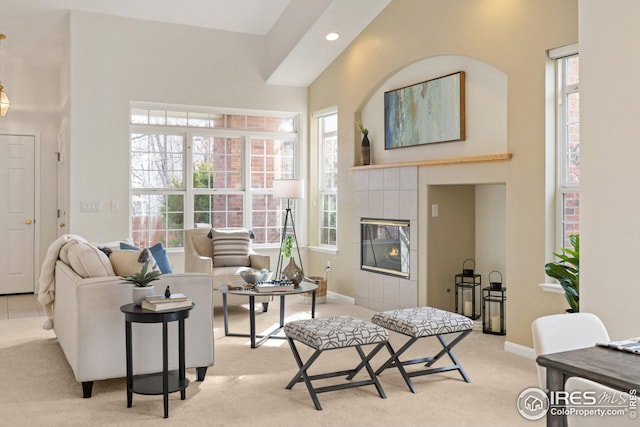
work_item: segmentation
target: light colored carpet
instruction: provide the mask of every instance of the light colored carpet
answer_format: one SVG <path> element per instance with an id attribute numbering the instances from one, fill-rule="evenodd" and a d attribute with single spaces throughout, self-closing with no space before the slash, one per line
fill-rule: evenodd
<path id="1" fill-rule="evenodd" d="M 224 337 L 222 316 L 216 312 L 215 321 L 216 365 L 209 368 L 205 382 L 195 382 L 195 369 L 188 369 L 188 376 L 192 381 L 187 390 L 187 399 L 181 402 L 178 392 L 170 395 L 169 420 L 162 419 L 162 396 L 133 395 L 133 408 L 126 408 L 125 378 L 96 382 L 91 399 L 81 399 L 81 386 L 76 382 L 52 331 L 42 330 L 43 317 L 0 320 L 0 425 L 7 426 L 221 426 L 299 427 L 310 426 L 525 426 L 544 425 L 544 419 L 536 422 L 527 421 L 517 412 L 516 399 L 522 390 L 537 384 L 536 369 L 533 361 L 503 351 L 504 338 L 474 331 L 454 349 L 472 382 L 466 384 L 456 371 L 413 378 L 418 393 L 411 394 L 396 370 L 387 370 L 379 377 L 388 399 L 380 399 L 373 386 L 319 394 L 323 410 L 316 411 L 304 384 L 299 382 L 291 391 L 284 388 L 298 369 L 285 340 L 270 340 L 258 349 L 250 349 L 247 338 Z M 358 358 L 354 349 L 325 352 L 317 361 L 313 373 L 353 368 Z M 372 311 L 329 298 L 326 304 L 318 304 L 317 317 L 344 313 L 369 320 Z M 248 331 L 248 310 L 239 306 L 230 314 L 230 326 L 233 332 Z M 288 297 L 287 308 L 288 320 L 309 317 L 309 306 L 301 304 L 297 297 Z M 433 355 L 441 347 L 434 337 L 418 341 L 413 348 L 414 357 Z M 269 313 L 258 313 L 259 329 L 277 322 L 278 302 L 271 304 Z M 376 369 L 387 357 L 384 349 L 374 359 L 372 365 Z M 395 333 L 391 338 L 394 345 L 405 341 Z M 301 346 L 305 358 L 311 353 L 311 349 Z"/>

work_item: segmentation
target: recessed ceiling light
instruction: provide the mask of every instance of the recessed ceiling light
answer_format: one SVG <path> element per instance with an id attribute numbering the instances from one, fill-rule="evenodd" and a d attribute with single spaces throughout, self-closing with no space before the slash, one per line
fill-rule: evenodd
<path id="1" fill-rule="evenodd" d="M 330 33 L 325 36 L 325 39 L 329 41 L 333 41 L 337 40 L 340 36 L 338 33 L 334 32 Z"/>

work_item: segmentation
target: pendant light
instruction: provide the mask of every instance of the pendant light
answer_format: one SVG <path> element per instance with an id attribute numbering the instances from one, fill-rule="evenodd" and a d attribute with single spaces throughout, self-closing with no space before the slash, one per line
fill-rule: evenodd
<path id="1" fill-rule="evenodd" d="M 10 102 L 8 97 L 3 87 L 0 78 L 0 116 L 5 117 L 10 107 Z M 0 48 L 2 41 L 6 38 L 6 34 L 0 34 Z M 0 51 L 0 76 L 2 71 L 1 64 L 1 48 Z"/>

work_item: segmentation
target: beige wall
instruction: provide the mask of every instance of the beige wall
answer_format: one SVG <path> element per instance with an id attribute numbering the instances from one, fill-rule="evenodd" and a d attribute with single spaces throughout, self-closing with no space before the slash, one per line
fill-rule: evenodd
<path id="1" fill-rule="evenodd" d="M 638 335 L 640 288 L 634 273 L 640 263 L 640 251 L 637 243 L 640 239 L 640 198 L 638 194 L 640 146 L 638 136 L 640 132 L 640 84 L 638 77 L 640 58 L 636 49 L 628 49 L 640 36 L 637 19 L 640 14 L 640 2 L 633 0 L 617 0 L 602 2 L 580 0 L 580 7 L 581 185 L 581 311 L 592 311 L 602 318 L 612 338 L 620 339 Z"/>
<path id="2" fill-rule="evenodd" d="M 492 269 L 501 272 L 504 285 L 508 284 L 506 265 L 506 186 L 502 184 L 475 185 L 476 214 L 475 219 L 476 228 L 475 233 L 476 246 L 475 250 L 477 269 L 483 276 L 483 283 L 488 285 Z M 499 282 L 500 275 L 494 273 L 490 278 Z"/>
<path id="3" fill-rule="evenodd" d="M 438 205 L 438 217 L 433 217 L 429 211 L 428 218 L 428 232 L 427 273 L 428 278 L 427 299 L 428 306 L 453 311 L 455 306 L 455 292 L 454 281 L 455 275 L 461 273 L 464 261 L 468 259 L 475 259 L 476 231 L 475 213 L 476 205 L 474 185 L 435 185 L 428 188 L 428 195 L 429 205 Z M 474 268 L 474 262 L 469 261 L 465 264 L 465 268 Z M 477 288 L 476 305 L 480 302 L 480 289 Z M 459 305 L 461 300 L 459 295 Z"/>
<path id="4" fill-rule="evenodd" d="M 352 123 L 370 97 L 392 74 L 423 58 L 442 55 L 461 55 L 475 58 L 502 71 L 507 76 L 507 148 L 514 158 L 508 165 L 467 167 L 460 174 L 466 177 L 476 171 L 489 176 L 496 170 L 503 170 L 506 178 L 492 182 L 507 182 L 506 209 L 506 268 L 509 272 L 509 303 L 507 307 L 507 340 L 531 347 L 530 323 L 540 315 L 559 311 L 563 305 L 562 296 L 543 293 L 536 284 L 544 281 L 545 241 L 545 68 L 547 49 L 577 42 L 578 37 L 577 0 L 562 1 L 552 0 L 527 1 L 478 0 L 394 0 L 351 45 L 309 88 L 309 112 L 337 104 L 339 115 L 339 139 L 340 225 L 354 217 L 353 195 L 353 173 L 348 169 L 359 162 L 359 137 Z M 353 296 L 353 267 L 357 255 L 348 252 L 354 239 L 353 227 L 341 227 L 338 246 L 344 249 L 336 256 L 310 254 L 310 261 L 332 259 L 333 290 Z M 374 140 L 374 153 L 383 151 L 382 141 Z M 421 171 L 421 182 L 431 180 L 430 171 Z M 426 212 L 426 202 L 421 202 L 421 211 Z"/>

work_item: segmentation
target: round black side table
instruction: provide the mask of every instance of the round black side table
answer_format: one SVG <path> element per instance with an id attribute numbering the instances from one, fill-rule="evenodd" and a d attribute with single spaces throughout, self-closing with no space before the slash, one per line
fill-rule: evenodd
<path id="1" fill-rule="evenodd" d="M 160 311 L 146 310 L 132 303 L 121 306 L 120 309 L 125 315 L 126 355 L 127 387 L 127 407 L 132 407 L 132 394 L 156 395 L 163 394 L 164 402 L 164 418 L 168 418 L 168 394 L 177 391 L 181 391 L 181 400 L 185 399 L 186 395 L 185 391 L 189 383 L 185 376 L 185 353 L 184 320 L 188 318 L 193 305 L 179 308 Z M 162 372 L 140 375 L 133 375 L 132 332 L 131 323 L 162 323 L 163 327 L 163 368 Z M 168 371 L 168 322 L 178 321 L 178 337 L 179 365 L 178 370 Z"/>

